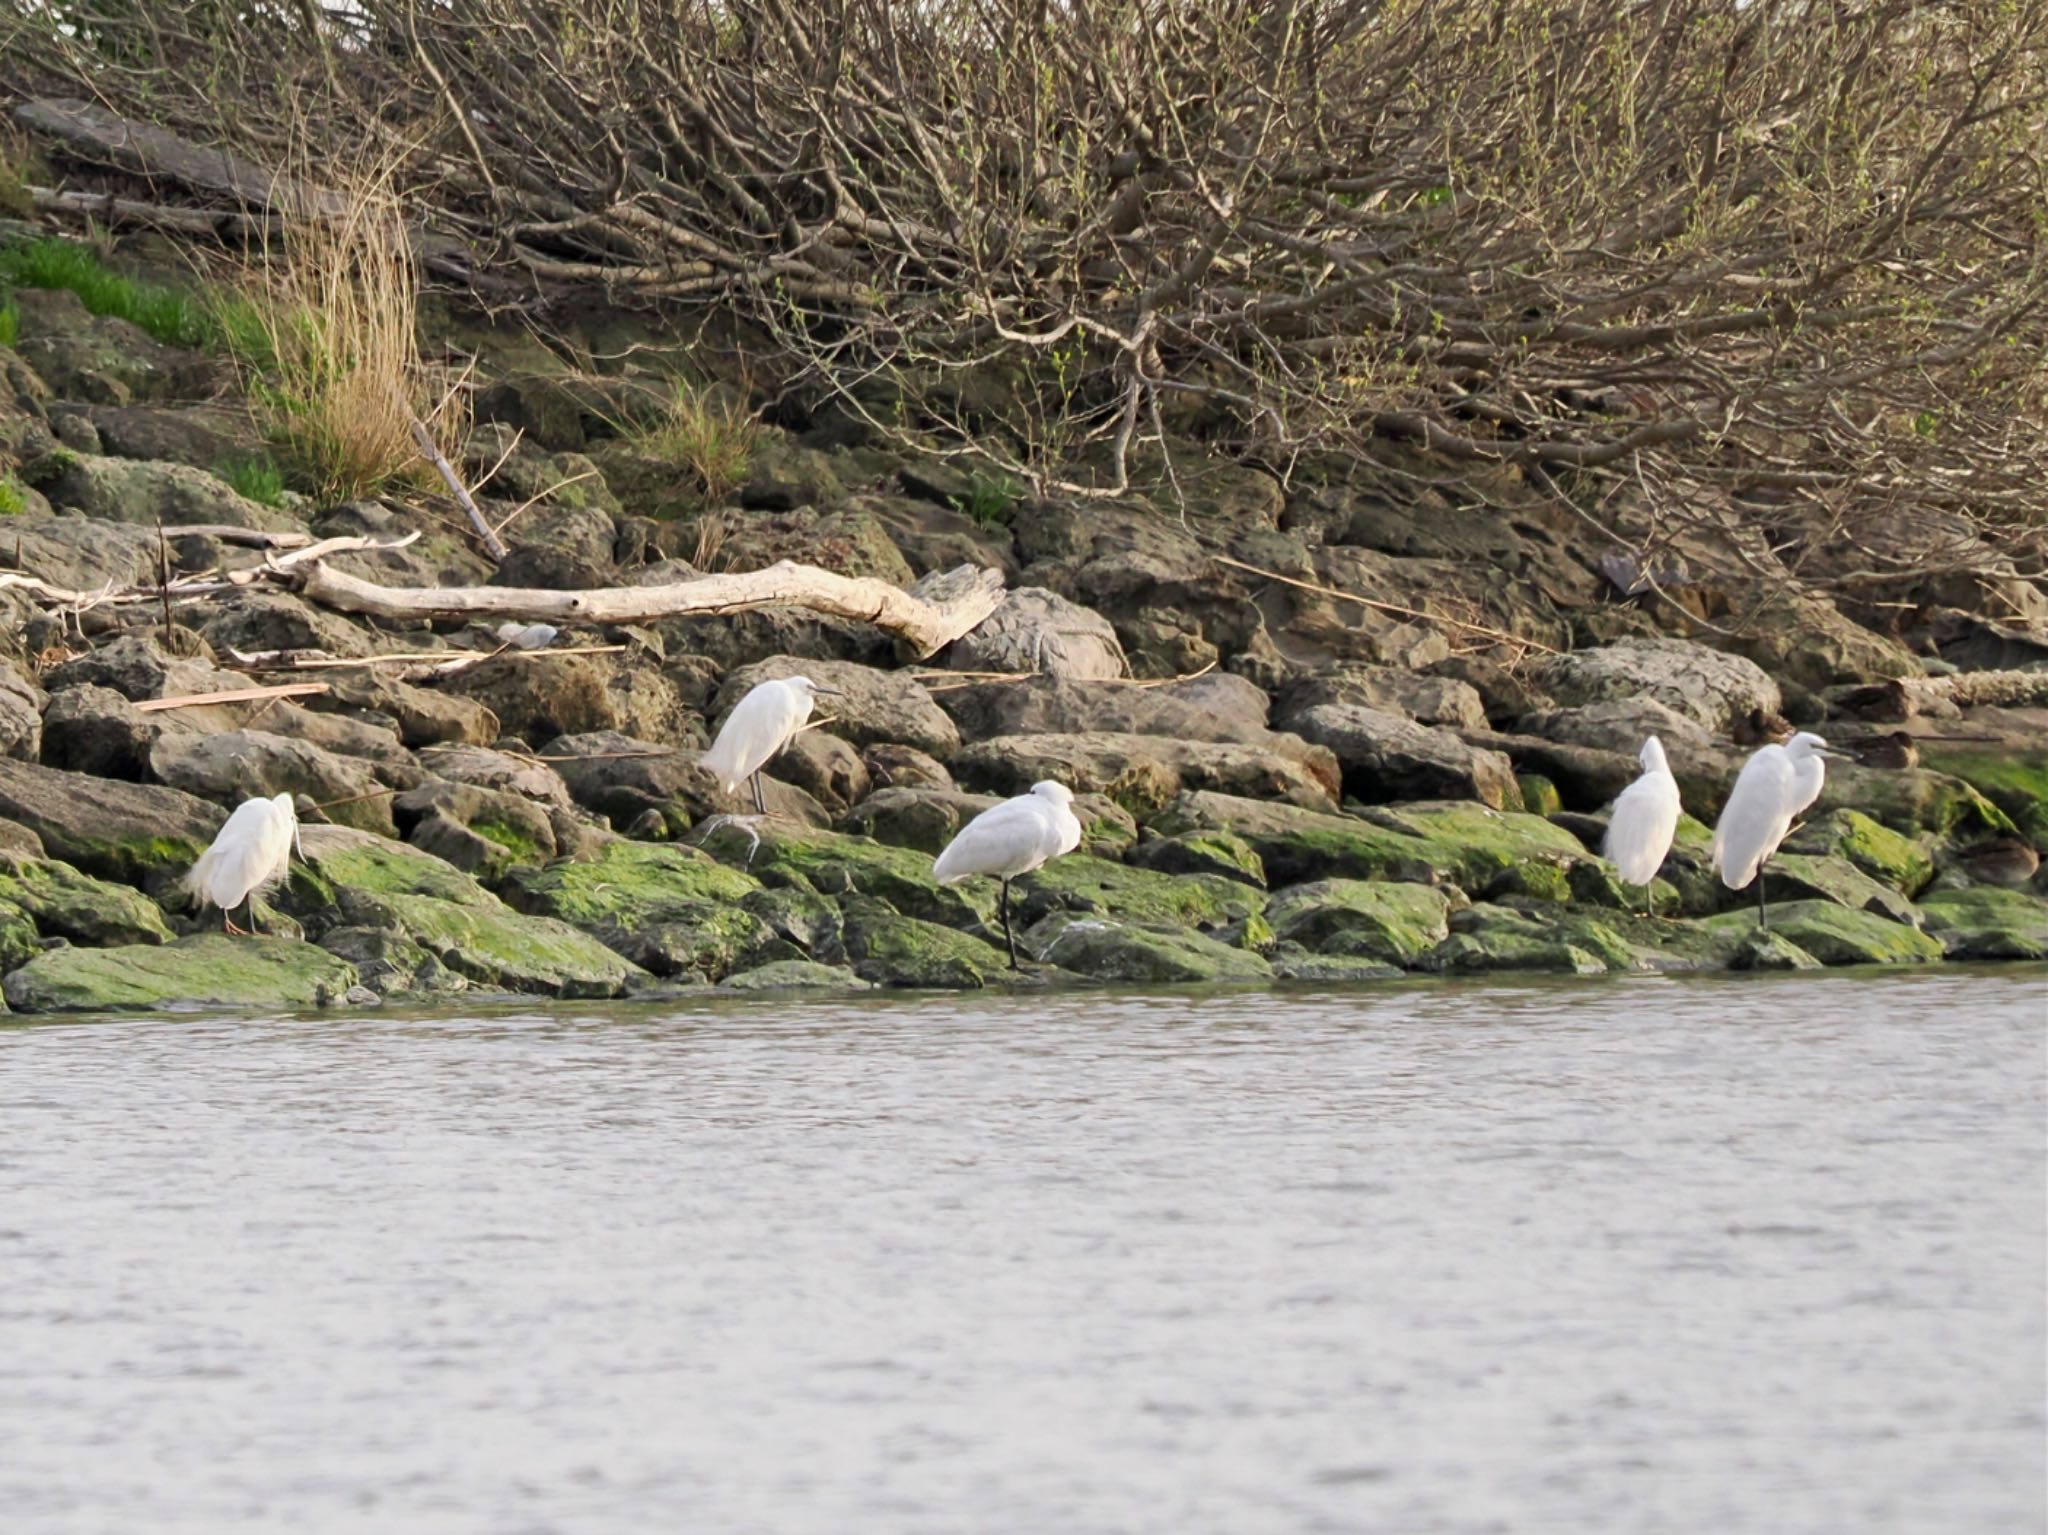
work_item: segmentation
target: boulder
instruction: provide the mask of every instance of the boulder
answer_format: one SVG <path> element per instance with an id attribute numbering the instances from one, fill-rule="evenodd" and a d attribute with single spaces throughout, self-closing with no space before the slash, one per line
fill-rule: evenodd
<path id="1" fill-rule="evenodd" d="M 222 404 L 187 404 L 172 406 L 144 404 L 140 405 L 92 405 L 84 412 L 104 455 L 129 459 L 178 462 L 208 471 L 235 459 L 257 459 L 268 451 L 260 431 L 246 409 Z"/>
<path id="2" fill-rule="evenodd" d="M 421 760 L 430 771 L 446 781 L 504 792 L 565 811 L 576 805 L 569 786 L 557 768 L 572 766 L 567 763 L 555 764 L 482 747 L 450 746 L 425 752 Z M 549 756 L 556 754 L 562 742 L 550 743 Z"/>
<path id="3" fill-rule="evenodd" d="M 1128 672 L 1123 651 L 1112 624 L 1100 614 L 1039 586 L 1011 589 L 993 613 L 967 635 L 950 645 L 945 661 L 954 670 L 1004 673 L 1033 672 L 1080 681 L 1122 677 Z"/>
<path id="4" fill-rule="evenodd" d="M 307 707 L 316 710 L 350 710 L 373 713 L 391 721 L 403 744 L 412 748 L 449 744 L 489 746 L 504 734 L 496 714 L 475 700 L 364 671 L 331 674 L 328 693 L 309 700 Z"/>
<path id="5" fill-rule="evenodd" d="M 1768 929 L 1825 965 L 1926 963 L 1942 958 L 1942 941 L 1903 923 L 1821 899 L 1772 905 Z M 1722 932 L 1740 934 L 1756 930 L 1757 918 L 1754 908 L 1734 910 L 1703 921 L 1701 925 Z"/>
<path id="6" fill-rule="evenodd" d="M 798 888 L 843 901 L 858 896 L 885 902 L 903 915 L 956 928 L 980 928 L 994 915 L 996 890 L 994 880 L 974 880 L 951 886 L 940 886 L 932 875 L 932 857 L 910 848 L 888 846 L 860 837 L 771 822 L 759 827 L 759 846 L 751 849 L 743 838 L 721 837 L 708 843 L 720 861 L 745 870 L 766 885 Z"/>
<path id="7" fill-rule="evenodd" d="M 1166 805 L 1185 788 L 1278 799 L 1316 809 L 1336 808 L 1334 762 L 1320 763 L 1321 773 L 1304 766 L 1300 749 L 1284 755 L 1267 747 L 1103 732 L 1072 735 L 1019 735 L 989 739 L 963 751 L 953 765 L 962 781 L 1006 796 L 1026 792 L 1037 780 L 1056 779 L 1079 793 L 1101 792 L 1134 814 L 1147 814 Z"/>
<path id="8" fill-rule="evenodd" d="M 1276 734 L 1268 727 L 1268 700 L 1263 691 L 1241 676 L 1212 672 L 1204 676 L 1161 686 L 1136 687 L 1122 682 L 1083 681 L 1054 677 L 1008 682 L 985 682 L 950 689 L 939 698 L 968 741 L 1018 734 L 1078 734 L 1102 731 L 1126 734 L 1171 736 L 1191 740 L 1268 744 Z"/>
<path id="9" fill-rule="evenodd" d="M 1561 911 L 1526 912 L 1496 905 L 1478 905 L 1459 913 L 1451 934 L 1421 958 L 1421 968 L 1449 974 L 1525 971 L 1588 975 L 1653 968 L 1609 921 Z"/>
<path id="10" fill-rule="evenodd" d="M 509 791 L 435 780 L 407 791 L 392 800 L 393 818 L 409 843 L 493 885 L 515 865 L 535 865 L 551 861 L 559 851 L 554 817 L 566 814 Z"/>
<path id="11" fill-rule="evenodd" d="M 916 748 L 895 743 L 874 743 L 862 750 L 862 759 L 869 772 L 871 786 L 882 787 L 925 788 L 948 790 L 956 788 L 951 774 L 938 760 Z"/>
<path id="12" fill-rule="evenodd" d="M 882 986 L 945 989 L 978 989 L 1002 982 L 1007 976 L 1007 955 L 984 941 L 952 928 L 902 914 L 880 900 L 855 896 L 845 902 L 844 947 L 857 976 Z"/>
<path id="13" fill-rule="evenodd" d="M 12 666 L 0 662 L 0 756 L 33 762 L 41 756 L 44 706 L 47 700 L 45 693 Z"/>
<path id="14" fill-rule="evenodd" d="M 1449 656 L 1430 665 L 1425 674 L 1459 682 L 1472 688 L 1479 697 L 1488 723 L 1498 728 L 1516 727 L 1523 716 L 1553 707 L 1555 701 L 1532 682 L 1521 668 L 1512 669 L 1483 656 L 1462 654 Z"/>
<path id="15" fill-rule="evenodd" d="M 856 992 L 874 989 L 872 983 L 862 980 L 853 970 L 804 960 L 779 960 L 727 975 L 719 985 L 724 990 L 751 994 L 781 992 Z"/>
<path id="16" fill-rule="evenodd" d="M 1471 746 L 1453 733 L 1416 723 L 1403 717 L 1355 705 L 1318 704 L 1288 716 L 1285 722 L 1305 739 L 1332 750 L 1342 768 L 1344 793 L 1369 803 L 1411 799 L 1470 798 L 1496 809 L 1520 809 L 1520 797 L 1509 758 Z"/>
<path id="17" fill-rule="evenodd" d="M 1457 728 L 1484 729 L 1488 723 L 1485 707 L 1478 689 L 1456 677 L 1353 663 L 1301 678 L 1291 684 L 1278 712 L 1284 718 L 1316 705 L 1330 704 L 1358 706 L 1404 717 L 1423 724 Z"/>
<path id="18" fill-rule="evenodd" d="M 999 802 L 994 796 L 974 795 L 950 789 L 892 788 L 874 790 L 838 821 L 838 830 L 894 846 L 912 848 L 935 857 L 972 817 Z"/>
<path id="19" fill-rule="evenodd" d="M 1946 957 L 1957 960 L 2040 960 L 2048 957 L 2048 901 L 2027 892 L 1994 887 L 1948 889 L 1931 892 L 1920 902 L 1927 932 L 1941 942 Z"/>
<path id="20" fill-rule="evenodd" d="M 665 977 L 696 975 L 713 981 L 762 958 L 797 957 L 762 953 L 777 941 L 769 925 L 741 905 L 743 898 L 758 888 L 758 881 L 692 849 L 619 840 L 606 843 L 589 858 L 512 870 L 505 881 L 505 897 L 516 910 L 562 920 L 590 934 L 642 968 Z"/>
<path id="21" fill-rule="evenodd" d="M 1783 703 L 1778 685 L 1754 662 L 1691 641 L 1666 638 L 1631 637 L 1603 647 L 1548 657 L 1533 668 L 1534 680 L 1566 707 L 1648 697 L 1693 721 L 1707 731 L 1726 738 L 1737 722 L 1757 713 L 1777 715 Z"/>
<path id="22" fill-rule="evenodd" d="M 13 349 L 58 398 L 84 403 L 120 405 L 138 401 L 211 393 L 214 369 L 194 353 L 161 344 L 132 323 L 119 317 L 90 315 L 76 294 L 63 290 L 17 289 L 9 299 L 18 316 L 18 336 Z"/>
<path id="23" fill-rule="evenodd" d="M 964 564 L 1003 571 L 1007 579 L 1018 573 L 1014 542 L 1007 527 L 999 523 L 983 524 L 960 510 L 909 497 L 875 496 L 861 498 L 918 576 L 954 569 Z"/>
<path id="24" fill-rule="evenodd" d="M 747 692 L 762 682 L 804 674 L 823 687 L 838 688 L 841 696 L 820 697 L 813 716 L 822 722 L 817 726 L 861 747 L 885 742 L 912 746 L 944 762 L 960 749 L 959 730 L 925 688 L 906 674 L 882 671 L 849 663 L 776 656 L 733 671 L 718 693 L 717 709 L 720 722 Z"/>
<path id="25" fill-rule="evenodd" d="M 221 807 L 172 788 L 112 781 L 0 758 L 0 816 L 37 830 L 50 854 L 93 876 L 158 890 L 183 874 L 211 841 L 226 817 Z"/>
<path id="26" fill-rule="evenodd" d="M 675 747 L 701 746 L 703 737 L 695 716 L 684 707 L 674 686 L 647 658 L 627 655 L 575 655 L 547 652 L 521 653 L 520 658 L 489 659 L 444 680 L 440 685 L 445 692 L 470 699 L 492 710 L 505 734 L 531 742 L 599 731 L 616 731 Z"/>
<path id="27" fill-rule="evenodd" d="M 775 759 L 776 775 L 806 792 L 832 815 L 840 815 L 865 798 L 870 788 L 869 773 L 861 756 L 850 743 L 826 728 L 802 730 Z"/>
<path id="28" fill-rule="evenodd" d="M 1411 969 L 1449 936 L 1449 902 L 1441 889 L 1426 885 L 1337 879 L 1298 884 L 1276 894 L 1265 915 L 1277 940 L 1294 943 L 1320 954 L 1367 958 Z"/>
<path id="29" fill-rule="evenodd" d="M 11 908 L 27 916 L 41 936 L 89 946 L 151 944 L 169 941 L 171 934 L 158 907 L 137 890 L 91 878 L 65 863 L 11 852 L 0 852 L 0 907 Z"/>
<path id="30" fill-rule="evenodd" d="M 255 529 L 291 529 L 298 525 L 292 517 L 244 498 L 214 474 L 187 464 L 75 454 L 67 450 L 39 462 L 30 479 L 54 506 L 77 511 L 84 515 L 153 529 L 158 525 L 218 524 Z"/>
<path id="31" fill-rule="evenodd" d="M 165 944 L 93 949 L 66 947 L 42 953 L 8 975 L 0 986 L 10 1009 L 23 1013 L 127 1011 L 157 1011 L 174 1006 L 293 1008 L 327 1006 L 343 1001 L 358 979 L 353 965 L 306 942 L 285 938 L 238 938 L 208 933 Z"/>
<path id="32" fill-rule="evenodd" d="M 307 825 L 302 831 L 306 864 L 295 871 L 280 900 L 317 940 L 340 928 L 384 930 L 409 939 L 424 954 L 478 986 L 515 992 L 574 997 L 614 997 L 635 984 L 645 973 L 591 937 L 557 919 L 515 913 L 469 876 L 425 852 L 351 828 Z"/>
<path id="33" fill-rule="evenodd" d="M 1132 984 L 1253 982 L 1271 979 L 1271 966 L 1261 955 L 1192 931 L 1059 911 L 1047 916 L 1019 938 L 1019 949 L 1040 961 L 1096 980 Z"/>
<path id="34" fill-rule="evenodd" d="M 151 772 L 159 782 L 231 808 L 252 797 L 289 793 L 307 796 L 317 803 L 336 801 L 325 812 L 335 823 L 395 837 L 390 801 L 370 768 L 359 760 L 340 757 L 308 743 L 261 731 L 246 730 L 207 735 L 160 735 L 150 751 Z"/>
<path id="35" fill-rule="evenodd" d="M 280 650 L 317 650 L 331 657 L 352 659 L 371 656 L 395 648 L 369 629 L 355 625 L 338 614 L 283 592 L 253 591 L 217 597 L 208 604 L 208 615 L 199 632 L 216 653 L 249 655 Z M 417 637 L 407 637 L 405 649 L 417 649 Z"/>
<path id="36" fill-rule="evenodd" d="M 154 529 L 73 516 L 37 516 L 25 514 L 7 520 L 6 531 L 10 563 L 55 584 L 84 591 L 109 584 L 123 585 L 154 578 L 158 547 Z"/>
<path id="37" fill-rule="evenodd" d="M 1211 874 L 1168 875 L 1077 852 L 1055 860 L 1013 881 L 1011 899 L 1012 918 L 1029 924 L 1056 910 L 1102 915 L 1143 924 L 1189 927 L 1212 931 L 1231 927 L 1262 911 L 1267 901 L 1262 889 Z"/>
<path id="38" fill-rule="evenodd" d="M 1554 742 L 1608 751 L 1635 759 L 1646 737 L 1656 736 L 1675 760 L 1682 754 L 1714 749 L 1715 743 L 1709 731 L 1694 720 L 1651 697 L 1645 696 L 1535 712 L 1522 718 L 1522 729 Z"/>
<path id="39" fill-rule="evenodd" d="M 191 653 L 173 654 L 165 650 L 160 630 L 153 629 L 146 633 L 126 632 L 49 670 L 43 681 L 51 693 L 82 685 L 106 687 L 133 701 L 226 690 L 248 686 L 248 678 L 215 669 L 205 652 L 203 642 L 186 629 L 173 630 L 174 640 L 193 646 Z"/>
<path id="40" fill-rule="evenodd" d="M 1266 881 L 1262 860 L 1247 841 L 1226 830 L 1201 830 L 1169 836 L 1147 835 L 1132 847 L 1127 857 L 1134 866 L 1172 875 L 1208 874 L 1236 880 L 1264 889 Z"/>

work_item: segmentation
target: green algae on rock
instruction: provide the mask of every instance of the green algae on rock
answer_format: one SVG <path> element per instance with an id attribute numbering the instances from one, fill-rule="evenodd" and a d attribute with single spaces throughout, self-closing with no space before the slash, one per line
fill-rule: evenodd
<path id="1" fill-rule="evenodd" d="M 805 960 L 779 960 L 728 975 L 720 984 L 723 990 L 749 993 L 783 991 L 864 991 L 873 989 L 873 983 L 863 979 L 852 970 Z"/>
<path id="2" fill-rule="evenodd" d="M 62 862 L 0 852 L 0 900 L 27 915 L 41 934 L 95 947 L 169 942 L 172 935 L 159 908 L 137 890 L 88 877 Z"/>
<path id="3" fill-rule="evenodd" d="M 1007 975 L 1007 955 L 990 944 L 953 928 L 901 914 L 879 899 L 855 895 L 844 904 L 844 948 L 858 976 L 884 986 L 943 989 L 977 989 L 1000 983 Z"/>
<path id="4" fill-rule="evenodd" d="M 957 886 L 940 886 L 932 874 L 933 858 L 914 849 L 884 845 L 866 838 L 804 828 L 770 825 L 762 827 L 759 847 L 749 856 L 744 840 L 721 839 L 719 861 L 743 868 L 765 885 L 795 885 L 832 897 L 856 895 L 880 898 L 902 915 L 957 928 L 976 927 L 991 920 L 995 912 L 995 882 L 976 880 Z M 739 841 L 728 850 L 727 841 Z"/>
<path id="5" fill-rule="evenodd" d="M 774 938 L 767 925 L 738 903 L 759 888 L 758 882 L 694 849 L 620 839 L 601 845 L 591 857 L 510 871 L 504 883 L 505 898 L 516 909 L 530 915 L 557 918 L 592 935 L 619 954 L 655 974 L 668 977 L 694 972 L 715 980 Z"/>
<path id="6" fill-rule="evenodd" d="M 1213 929 L 1240 921 L 1264 907 L 1265 893 L 1240 882 L 1206 874 L 1168 875 L 1075 852 L 1014 880 L 1011 895 L 1012 920 L 1028 925 L 1056 910 L 1107 915 L 1129 921 Z"/>
<path id="7" fill-rule="evenodd" d="M 1924 963 L 1941 959 L 1943 944 L 1910 925 L 1822 900 L 1807 900 L 1788 903 L 1772 903 L 1768 928 L 1825 965 Z M 1757 927 L 1755 911 L 1737 909 L 1703 921 L 1701 927 L 1740 935 Z"/>
<path id="8" fill-rule="evenodd" d="M 326 1006 L 343 999 L 358 977 L 350 963 L 312 944 L 279 938 L 233 938 L 220 934 L 202 934 L 166 944 L 129 945 L 102 949 L 67 947 L 43 952 L 8 975 L 0 986 L 11 1009 L 23 1013 L 152 1010 L 178 1004 L 230 1007 L 285 1007 Z"/>
<path id="9" fill-rule="evenodd" d="M 1277 941 L 1296 944 L 1323 956 L 1373 959 L 1381 963 L 1411 968 L 1448 936 L 1449 901 L 1440 889 L 1424 885 L 1337 879 L 1312 882 L 1287 888 L 1275 895 L 1266 913 Z"/>
<path id="10" fill-rule="evenodd" d="M 1210 874 L 1264 888 L 1267 882 L 1263 864 L 1250 844 L 1231 831 L 1217 830 L 1188 832 L 1169 836 L 1152 836 L 1136 843 L 1129 851 L 1128 859 L 1135 866 L 1166 874 Z"/>
<path id="11" fill-rule="evenodd" d="M 1916 841 L 1884 825 L 1858 810 L 1843 808 L 1809 822 L 1783 843 L 1785 853 L 1838 855 L 1866 875 L 1911 899 L 1932 880 L 1936 869 L 1931 854 Z"/>
<path id="12" fill-rule="evenodd" d="M 1442 973 L 1481 973 L 1519 970 L 1587 975 L 1652 968 L 1641 954 L 1607 922 L 1560 909 L 1531 912 L 1484 904 L 1459 912 L 1453 933 L 1421 959 L 1422 968 Z"/>
<path id="13" fill-rule="evenodd" d="M 1262 956 L 1186 929 L 1056 911 L 1033 926 L 1019 942 L 1042 962 L 1097 980 L 1140 984 L 1269 980 L 1273 969 Z"/>
<path id="14" fill-rule="evenodd" d="M 1993 887 L 1933 891 L 1919 903 L 1929 933 L 1941 941 L 1947 958 L 1961 960 L 2036 960 L 2048 958 L 2048 900 L 2022 891 Z"/>

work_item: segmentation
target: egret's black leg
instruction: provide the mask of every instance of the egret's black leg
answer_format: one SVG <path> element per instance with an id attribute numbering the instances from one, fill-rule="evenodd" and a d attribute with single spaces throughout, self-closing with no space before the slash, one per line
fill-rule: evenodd
<path id="1" fill-rule="evenodd" d="M 757 770 L 751 777 L 752 791 L 757 813 L 764 815 L 767 813 L 760 772 Z"/>
<path id="2" fill-rule="evenodd" d="M 1020 970 L 1016 945 L 1012 929 L 1008 904 L 1009 878 L 1004 876 L 1000 881 L 1000 892 L 999 901 L 1002 923 L 1009 955 L 1009 967 L 1013 970 Z"/>
<path id="3" fill-rule="evenodd" d="M 1761 865 L 1758 870 L 1756 882 L 1758 894 L 1759 930 L 1768 931 L 1767 909 L 1765 895 L 1765 871 Z"/>

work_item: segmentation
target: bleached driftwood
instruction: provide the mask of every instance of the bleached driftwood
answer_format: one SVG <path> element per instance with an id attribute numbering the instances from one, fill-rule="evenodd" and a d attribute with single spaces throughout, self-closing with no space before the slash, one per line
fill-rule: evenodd
<path id="1" fill-rule="evenodd" d="M 926 576 L 907 591 L 879 579 L 850 577 L 784 560 L 759 571 L 704 576 L 681 583 L 575 591 L 489 587 L 457 588 L 394 588 L 354 577 L 321 563 L 309 564 L 299 579 L 300 591 L 311 600 L 338 610 L 397 620 L 489 617 L 587 623 L 636 623 L 676 617 L 725 615 L 782 604 L 869 623 L 904 640 L 923 658 L 962 636 L 986 619 L 1002 599 L 1002 573 L 968 566 Z"/>
<path id="2" fill-rule="evenodd" d="M 329 684 L 322 682 L 304 682 L 270 686 L 226 690 L 137 701 L 133 706 L 138 712 L 152 712 L 186 707 L 320 695 L 329 691 Z"/>

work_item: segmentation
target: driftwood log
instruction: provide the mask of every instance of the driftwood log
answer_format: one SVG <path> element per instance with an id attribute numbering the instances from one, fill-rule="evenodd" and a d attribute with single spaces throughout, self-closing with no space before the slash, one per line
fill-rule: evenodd
<path id="1" fill-rule="evenodd" d="M 1002 573 L 969 566 L 927 576 L 907 590 L 873 578 L 857 578 L 785 561 L 758 571 L 704 576 L 680 583 L 574 591 L 490 587 L 456 588 L 397 588 L 354 577 L 323 563 L 308 564 L 297 576 L 298 589 L 310 600 L 336 610 L 392 619 L 462 619 L 483 617 L 592 623 L 635 623 L 674 617 L 722 615 L 784 604 L 869 623 L 905 641 L 922 659 L 972 630 L 992 613 L 1002 598 Z"/>

